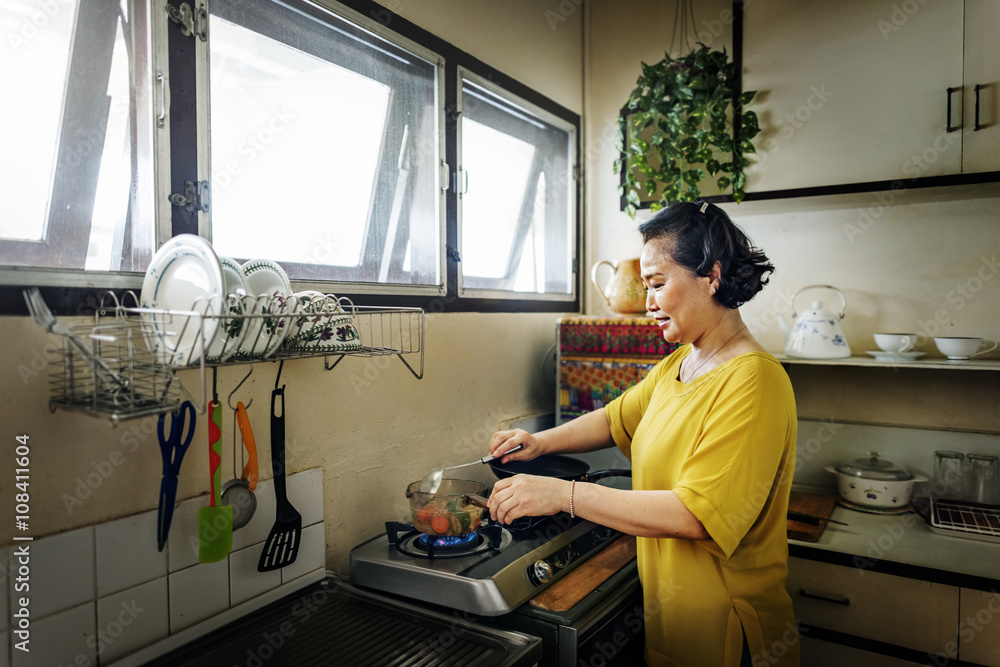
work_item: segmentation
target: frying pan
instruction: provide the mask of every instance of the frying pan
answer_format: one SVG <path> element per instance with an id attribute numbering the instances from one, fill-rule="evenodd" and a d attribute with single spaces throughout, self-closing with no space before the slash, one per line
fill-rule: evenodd
<path id="1" fill-rule="evenodd" d="M 494 474 L 501 479 L 518 474 L 527 474 L 554 477 L 566 480 L 587 481 L 593 482 L 606 477 L 619 476 L 626 476 L 631 477 L 632 471 L 628 469 L 612 469 L 590 472 L 589 464 L 582 460 L 567 456 L 546 454 L 529 461 L 517 460 L 503 464 L 498 460 L 493 460 L 489 464 Z"/>

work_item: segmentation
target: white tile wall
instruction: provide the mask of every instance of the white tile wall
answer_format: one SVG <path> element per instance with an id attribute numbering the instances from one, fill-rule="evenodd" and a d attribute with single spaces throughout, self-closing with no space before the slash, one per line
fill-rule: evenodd
<path id="1" fill-rule="evenodd" d="M 199 546 L 198 542 L 199 526 L 198 516 L 200 507 L 206 506 L 207 496 L 183 501 L 175 507 L 174 515 L 170 533 L 168 537 L 168 571 L 172 573 L 198 564 L 198 558 Z"/>
<path id="2" fill-rule="evenodd" d="M 169 623 L 167 578 L 164 576 L 146 583 L 99 599 L 97 603 L 97 624 L 98 632 L 96 645 L 102 665 L 109 663 L 168 636 L 170 631 Z"/>
<path id="3" fill-rule="evenodd" d="M 295 483 L 287 484 L 287 494 L 289 502 L 298 510 L 302 517 L 302 526 L 308 526 L 323 521 L 323 502 L 322 469 L 314 469 L 308 471 L 304 471 L 293 476 Z"/>
<path id="4" fill-rule="evenodd" d="M 204 497 L 183 501 L 176 506 L 165 551 L 157 551 L 156 510 L 28 542 L 31 558 L 31 653 L 25 653 L 12 648 L 17 639 L 9 630 L 9 602 L 13 598 L 17 564 L 14 545 L 0 551 L 0 591 L 0 667 L 23 667 L 86 664 L 96 667 L 108 664 L 290 582 L 325 570 L 325 536 L 323 520 L 322 470 L 315 469 L 289 476 L 287 483 L 289 499 L 303 517 L 303 530 L 296 562 L 282 570 L 263 573 L 256 571 L 260 554 L 275 520 L 275 503 L 272 480 L 261 481 L 256 488 L 257 508 L 249 524 L 234 532 L 234 547 L 228 558 L 213 564 L 198 564 L 198 510 L 207 503 Z"/>
<path id="5" fill-rule="evenodd" d="M 325 567 L 325 548 L 324 527 L 323 523 L 317 523 L 302 529 L 301 540 L 296 560 L 291 564 L 281 570 L 282 583 L 288 583 L 293 580 L 317 569 Z"/>
<path id="6" fill-rule="evenodd" d="M 46 618 L 34 620 L 31 625 L 30 652 L 26 652 L 13 648 L 18 638 L 11 636 L 12 660 L 13 667 L 53 667 L 59 665 L 92 665 L 96 663 L 96 654 L 95 627 L 96 621 L 95 604 L 93 600 L 84 604 L 57 613 Z"/>
<path id="7" fill-rule="evenodd" d="M 231 604 L 234 606 L 253 598 L 281 585 L 282 581 L 282 571 L 276 570 L 262 573 L 257 571 L 257 567 L 263 543 L 259 543 L 250 547 L 234 551 L 230 555 L 230 588 Z"/>
<path id="8" fill-rule="evenodd" d="M 254 544 L 263 543 L 266 539 L 275 520 L 276 504 L 272 480 L 265 480 L 258 483 L 253 493 L 257 501 L 257 505 L 253 515 L 246 525 L 234 531 L 233 538 L 233 550 L 239 550 Z M 300 473 L 289 478 L 289 483 L 293 482 L 297 485 L 299 477 L 306 473 Z"/>
<path id="9" fill-rule="evenodd" d="M 28 546 L 30 561 L 30 610 L 34 620 L 95 600 L 95 559 L 94 530 L 92 525 L 64 533 L 12 546 L 12 559 L 10 563 L 16 572 L 18 549 L 22 546 Z M 15 591 L 16 575 L 9 578 L 9 593 L 12 601 L 22 594 Z"/>
<path id="10" fill-rule="evenodd" d="M 170 632 L 175 633 L 228 609 L 230 605 L 229 578 L 229 559 L 224 559 L 218 562 L 209 564 L 200 564 L 171 574 L 169 578 L 169 604 Z"/>
<path id="11" fill-rule="evenodd" d="M 95 530 L 97 562 L 97 596 L 101 597 L 139 585 L 167 575 L 167 550 L 158 551 L 157 536 L 158 511 L 151 511 L 98 525 Z"/>

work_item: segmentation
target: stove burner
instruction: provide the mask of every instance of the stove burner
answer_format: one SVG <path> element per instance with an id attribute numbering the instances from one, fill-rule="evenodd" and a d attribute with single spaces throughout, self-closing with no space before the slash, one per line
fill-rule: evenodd
<path id="1" fill-rule="evenodd" d="M 505 531 L 498 525 L 483 524 L 477 532 L 459 536 L 434 536 L 419 532 L 410 524 L 391 521 L 385 523 L 387 540 L 401 553 L 409 556 L 426 559 L 443 558 L 459 558 L 499 550 L 504 539 Z"/>
<path id="2" fill-rule="evenodd" d="M 459 536 L 437 536 L 422 534 L 414 541 L 415 548 L 437 555 L 449 553 L 463 553 L 476 548 L 483 542 L 482 536 L 475 532 Z"/>

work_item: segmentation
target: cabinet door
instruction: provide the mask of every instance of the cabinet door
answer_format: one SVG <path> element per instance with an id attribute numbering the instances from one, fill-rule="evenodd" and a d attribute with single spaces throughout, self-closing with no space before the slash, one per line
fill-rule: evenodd
<path id="1" fill-rule="evenodd" d="M 916 663 L 901 659 L 878 654 L 851 647 L 813 639 L 805 635 L 802 640 L 801 653 L 801 664 L 808 667 L 917 667 L 926 663 Z"/>
<path id="2" fill-rule="evenodd" d="M 961 132 L 946 133 L 947 87 L 961 88 L 963 73 L 963 0 L 941 0 L 931 3 L 877 3 L 866 0 L 771 0 L 747 4 L 744 17 L 743 89 L 759 91 L 749 108 L 757 112 L 762 131 L 754 141 L 758 151 L 755 165 L 748 170 L 748 191 L 765 191 L 961 173 Z M 951 101 L 954 124 L 958 124 L 962 96 L 956 92 Z"/>
<path id="3" fill-rule="evenodd" d="M 956 621 L 959 605 L 959 588 L 860 569 L 790 557 L 787 587 L 792 598 L 798 620 L 805 624 L 884 642 L 937 655 L 956 657 L 957 637 Z"/>
<path id="4" fill-rule="evenodd" d="M 1000 594 L 962 588 L 959 622 L 959 657 L 962 661 L 994 667 L 1000 667 Z"/>
<path id="5" fill-rule="evenodd" d="M 963 163 L 965 173 L 969 173 L 1000 170 L 1000 39 L 997 35 L 1000 30 L 1000 4 L 994 0 L 966 0 L 965 31 L 965 65 L 963 135 L 964 146 Z M 979 98 L 979 114 L 981 126 L 979 130 L 974 130 L 975 112 L 975 85 L 980 85 Z"/>

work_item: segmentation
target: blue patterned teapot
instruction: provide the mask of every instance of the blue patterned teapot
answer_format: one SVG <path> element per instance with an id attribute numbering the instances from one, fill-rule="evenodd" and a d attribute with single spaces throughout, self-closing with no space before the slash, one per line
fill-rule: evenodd
<path id="1" fill-rule="evenodd" d="M 789 300 L 795 322 L 792 327 L 779 315 L 778 319 L 785 341 L 785 355 L 789 357 L 819 359 L 831 359 L 851 357 L 851 352 L 840 324 L 846 312 L 846 298 L 839 289 L 828 285 L 809 285 L 799 289 Z M 800 315 L 796 315 L 795 306 L 795 298 L 803 291 L 815 288 L 827 289 L 837 292 L 841 300 L 841 308 L 839 314 L 824 309 L 821 301 L 816 300 L 811 303 L 811 308 Z"/>

